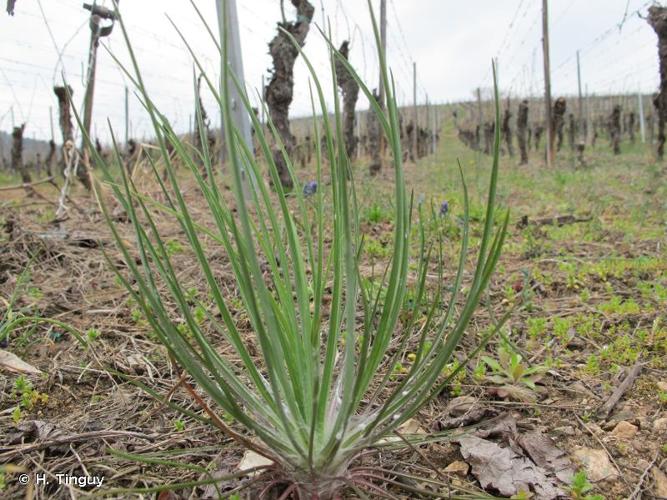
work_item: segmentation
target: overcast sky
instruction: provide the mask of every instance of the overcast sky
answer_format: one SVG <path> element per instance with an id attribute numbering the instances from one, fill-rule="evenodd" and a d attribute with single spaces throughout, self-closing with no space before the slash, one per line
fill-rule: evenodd
<path id="1" fill-rule="evenodd" d="M 541 2 L 537 0 L 417 0 L 388 0 L 388 59 L 397 79 L 399 99 L 404 105 L 412 101 L 412 61 L 417 63 L 418 99 L 443 102 L 469 99 L 476 87 L 488 88 L 491 82 L 491 59 L 498 56 L 501 90 L 512 95 L 539 94 L 543 88 L 541 42 Z M 0 130 L 10 130 L 12 106 L 16 123 L 27 122 L 26 136 L 44 139 L 50 137 L 49 106 L 58 114 L 52 86 L 60 82 L 63 70 L 73 88 L 76 105 L 81 105 L 89 39 L 88 17 L 81 0 L 41 0 L 45 21 L 38 0 L 17 0 L 15 17 L 0 13 Z M 577 93 L 576 50 L 581 50 L 582 78 L 590 93 L 654 91 L 658 83 L 656 36 L 641 17 L 652 2 L 643 0 L 550 0 L 550 18 L 553 91 L 555 95 Z M 187 132 L 193 111 L 192 60 L 165 14 L 169 15 L 184 33 L 212 75 L 218 72 L 219 62 L 216 50 L 188 0 L 121 0 L 120 7 L 151 95 L 179 131 Z M 377 62 L 366 0 L 310 0 L 316 7 L 315 22 L 321 25 L 326 15 L 331 23 L 335 43 L 351 39 L 351 61 L 373 88 L 377 85 Z M 246 83 L 254 94 L 271 67 L 267 44 L 275 34 L 280 12 L 280 0 L 238 0 Z M 107 140 L 107 117 L 121 138 L 124 134 L 124 97 L 125 77 L 104 48 L 100 47 L 95 102 L 94 121 L 98 137 Z M 295 97 L 291 112 L 295 116 L 309 114 L 308 77 L 304 63 L 299 60 L 295 72 Z M 317 30 L 311 30 L 304 49 L 324 76 L 328 75 L 326 48 Z M 149 124 L 134 96 L 129 103 L 133 136 L 150 135 Z M 127 61 L 127 51 L 119 28 L 103 43 L 123 61 Z M 216 24 L 215 0 L 195 0 L 209 23 Z M 219 121 L 209 95 L 203 99 L 215 123 Z M 291 19 L 295 15 L 290 2 L 285 0 L 286 16 Z M 358 108 L 366 108 L 366 102 L 362 99 Z M 97 1 L 110 6 L 110 0 Z"/>

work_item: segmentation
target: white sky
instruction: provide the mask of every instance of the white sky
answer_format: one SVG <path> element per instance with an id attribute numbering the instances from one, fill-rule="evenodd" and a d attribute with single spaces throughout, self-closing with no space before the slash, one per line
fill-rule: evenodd
<path id="1" fill-rule="evenodd" d="M 490 60 L 499 57 L 501 91 L 515 95 L 537 94 L 542 90 L 541 4 L 539 0 L 425 0 L 388 0 L 388 58 L 397 80 L 399 101 L 404 104 L 412 102 L 412 61 L 416 61 L 418 70 L 418 100 L 423 103 L 427 92 L 432 103 L 469 99 L 476 87 L 490 86 Z M 76 105 L 82 104 L 89 35 L 87 11 L 82 10 L 82 0 L 40 0 L 57 46 L 64 49 L 61 65 L 37 0 L 17 0 L 15 17 L 0 13 L 0 130 L 10 130 L 12 106 L 16 123 L 27 122 L 26 137 L 49 138 L 49 106 L 57 116 L 57 104 L 51 88 L 60 81 L 63 68 L 74 91 Z M 654 91 L 658 83 L 656 38 L 651 28 L 635 12 L 645 13 L 652 0 L 550 0 L 552 77 L 553 95 L 576 94 L 576 50 L 581 49 L 582 78 L 591 93 Z M 213 75 L 218 71 L 219 61 L 214 47 L 188 0 L 121 0 L 120 6 L 151 95 L 178 131 L 187 132 L 193 108 L 192 60 L 165 15 L 170 14 Z M 373 89 L 377 84 L 377 63 L 366 0 L 310 0 L 316 6 L 315 21 L 321 25 L 323 18 L 322 3 L 331 22 L 335 44 L 347 38 L 352 40 L 351 61 Z M 246 84 L 256 90 L 271 65 L 267 44 L 277 31 L 275 23 L 280 17 L 279 0 L 238 0 Z M 107 117 L 121 139 L 124 134 L 124 77 L 104 48 L 100 47 L 95 101 L 94 122 L 98 137 L 107 141 Z M 291 112 L 294 117 L 310 113 L 307 72 L 303 61 L 298 61 L 295 72 L 295 97 Z M 330 88 L 326 48 L 318 32 L 313 28 L 307 38 L 305 50 Z M 130 119 L 134 136 L 150 135 L 149 124 L 134 96 L 130 103 Z M 119 28 L 104 43 L 122 60 L 127 61 L 127 52 Z M 217 23 L 214 0 L 195 0 L 211 24 Z M 204 100 L 215 125 L 219 120 L 210 95 Z M 290 0 L 284 0 L 288 18 L 294 17 Z M 367 107 L 364 99 L 360 99 L 359 109 Z M 97 1 L 110 6 L 110 0 Z"/>

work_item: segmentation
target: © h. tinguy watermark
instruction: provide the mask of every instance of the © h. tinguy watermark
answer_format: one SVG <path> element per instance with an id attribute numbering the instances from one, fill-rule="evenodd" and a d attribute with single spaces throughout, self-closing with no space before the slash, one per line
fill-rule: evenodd
<path id="1" fill-rule="evenodd" d="M 32 481 L 35 485 L 42 485 L 53 484 L 73 486 L 80 488 L 101 487 L 104 481 L 104 476 L 75 475 L 64 473 L 57 473 L 52 475 L 48 475 L 44 473 L 38 473 L 32 474 L 23 473 L 18 476 L 19 483 L 26 485 Z"/>

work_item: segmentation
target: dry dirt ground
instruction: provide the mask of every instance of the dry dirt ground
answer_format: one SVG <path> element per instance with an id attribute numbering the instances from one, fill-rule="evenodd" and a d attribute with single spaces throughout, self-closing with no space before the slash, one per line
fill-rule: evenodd
<path id="1" fill-rule="evenodd" d="M 375 483 L 395 498 L 420 498 L 411 488 L 427 488 L 441 496 L 454 495 L 531 497 L 499 479 L 504 473 L 526 473 L 535 498 L 548 498 L 551 486 L 565 498 L 584 498 L 586 494 L 600 494 L 607 498 L 656 498 L 667 495 L 667 329 L 666 172 L 643 147 L 626 144 L 622 157 L 611 157 L 605 144 L 589 155 L 589 168 L 574 170 L 570 151 L 562 152 L 556 170 L 547 172 L 538 160 L 520 168 L 514 159 L 502 157 L 500 203 L 512 209 L 510 234 L 492 286 L 472 322 L 461 352 L 469 350 L 496 319 L 513 306 L 518 306 L 503 333 L 521 358 L 518 369 L 535 368 L 535 388 L 517 370 L 497 370 L 476 357 L 451 387 L 416 417 L 404 433 L 433 434 L 433 444 L 372 450 L 356 463 L 376 469 Z M 169 360 L 108 264 L 123 265 L 95 203 L 77 191 L 67 221 L 52 223 L 56 190 L 43 184 L 36 198 L 17 190 L 0 192 L 0 312 L 5 320 L 14 293 L 13 313 L 55 319 L 83 332 L 84 345 L 68 330 L 54 324 L 25 324 L 11 332 L 6 349 L 42 373 L 20 375 L 0 365 L 0 498 L 74 498 L 93 492 L 124 498 L 141 496 L 118 488 L 147 488 L 144 498 L 215 498 L 216 488 L 186 483 L 237 472 L 244 452 L 213 427 L 169 407 L 172 401 L 201 416 L 202 410 L 180 381 L 180 371 Z M 455 158 L 460 158 L 472 192 L 473 231 L 479 228 L 490 159 L 465 150 L 447 129 L 437 155 L 405 168 L 416 198 L 439 205 L 447 199 L 450 209 L 438 229 L 445 235 L 446 256 L 453 257 L 459 245 L 459 219 L 462 213 L 461 189 Z M 371 244 L 363 270 L 368 278 L 387 259 L 392 223 L 390 171 L 371 181 L 360 168 L 361 221 Z M 163 216 L 160 223 L 183 279 L 199 294 L 196 270 L 177 224 Z M 232 298 L 235 287 L 221 250 L 209 248 L 211 264 Z M 59 483 L 57 474 L 104 477 L 102 488 Z M 594 489 L 577 497 L 568 484 L 572 471 L 583 470 Z M 186 184 L 186 198 L 201 221 L 208 218 L 195 188 Z M 483 354 L 503 365 L 503 340 L 495 338 Z M 260 477 L 229 480 L 217 485 L 226 495 Z M 141 169 L 137 175 L 147 193 L 156 191 Z M 450 430 L 462 425 L 475 425 L 464 438 Z M 252 486 L 238 495 L 255 498 L 260 490 Z M 236 322 L 249 325 L 242 309 L 235 309 Z M 124 236 L 132 242 L 131 227 L 119 220 Z M 604 411 L 619 387 L 624 389 L 613 406 Z M 151 457 L 151 464 L 136 460 L 127 453 Z M 18 482 L 22 471 L 29 473 L 29 485 Z M 37 473 L 49 483 L 34 484 Z"/>

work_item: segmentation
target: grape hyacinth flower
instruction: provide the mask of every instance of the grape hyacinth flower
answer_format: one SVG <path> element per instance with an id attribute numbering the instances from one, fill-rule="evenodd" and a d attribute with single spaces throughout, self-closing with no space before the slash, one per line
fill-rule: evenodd
<path id="1" fill-rule="evenodd" d="M 448 213 L 449 209 L 449 206 L 448 201 L 443 201 L 440 207 L 439 214 L 440 216 L 444 216 Z"/>
<path id="2" fill-rule="evenodd" d="M 317 186 L 318 188 L 317 182 L 313 180 L 314 181 L 310 181 L 304 185 L 303 192 L 303 196 L 308 197 L 314 195 L 317 191 Z"/>

